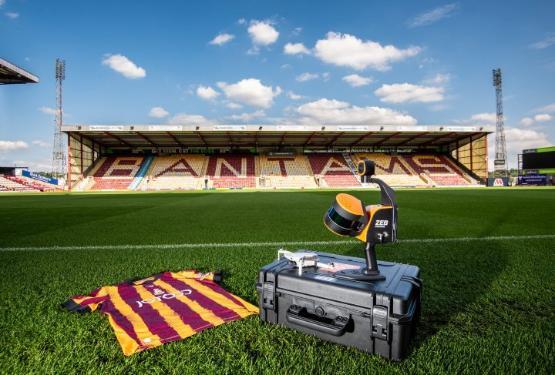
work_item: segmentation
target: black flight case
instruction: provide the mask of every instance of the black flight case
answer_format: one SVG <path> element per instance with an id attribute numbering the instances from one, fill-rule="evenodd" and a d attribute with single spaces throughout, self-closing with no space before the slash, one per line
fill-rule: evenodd
<path id="1" fill-rule="evenodd" d="M 415 333 L 415 328 L 419 318 L 421 302 L 421 289 L 420 270 L 416 266 L 379 261 L 378 265 L 380 273 L 385 276 L 384 280 L 363 281 L 351 279 L 345 276 L 344 270 L 361 268 L 366 264 L 364 259 L 317 252 L 317 266 L 300 267 L 286 258 L 281 258 L 260 269 L 257 286 L 261 320 L 270 323 L 279 324 L 339 344 L 356 348 L 369 353 L 374 353 L 394 361 L 399 361 L 407 356 L 410 343 Z"/>

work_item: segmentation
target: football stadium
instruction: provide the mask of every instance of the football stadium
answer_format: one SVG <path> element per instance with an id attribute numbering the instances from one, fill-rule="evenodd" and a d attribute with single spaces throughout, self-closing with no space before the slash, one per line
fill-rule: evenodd
<path id="1" fill-rule="evenodd" d="M 90 363 L 97 363 L 101 372 L 183 371 L 200 373 L 317 372 L 354 373 L 363 367 L 365 372 L 464 372 L 549 373 L 554 366 L 555 318 L 554 298 L 555 236 L 552 218 L 555 207 L 552 188 L 495 188 L 482 186 L 487 176 L 487 128 L 435 126 L 406 129 L 387 126 L 270 126 L 67 125 L 63 128 L 68 139 L 68 191 L 11 193 L 0 196 L 3 234 L 0 243 L 5 279 L 18 281 L 3 283 L 5 345 L 3 365 L 9 374 L 39 368 L 47 372 L 90 371 Z M 70 296 L 86 293 L 100 286 L 163 272 L 194 268 L 203 272 L 223 271 L 225 289 L 256 307 L 259 300 L 255 284 L 259 268 L 275 259 L 278 249 L 306 249 L 361 258 L 364 250 L 354 240 L 337 238 L 326 230 L 320 218 L 339 191 L 347 191 L 366 202 L 379 202 L 379 190 L 356 174 L 355 164 L 363 159 L 375 161 L 376 176 L 395 188 L 399 203 L 399 232 L 396 244 L 377 248 L 379 260 L 418 265 L 423 272 L 422 313 L 408 358 L 399 364 L 281 327 L 268 325 L 253 317 L 199 333 L 186 339 L 124 358 L 110 328 L 101 316 L 63 313 L 59 305 Z M 33 189 L 21 176 L 8 179 Z"/>
<path id="2" fill-rule="evenodd" d="M 194 69 L 223 59 L 209 54 L 241 43 L 241 31 L 249 38 L 242 56 L 226 51 L 226 63 L 201 72 L 219 78 L 218 70 L 245 68 L 252 59 L 258 68 L 280 61 L 272 75 L 284 75 L 310 58 L 335 67 L 294 77 L 288 85 L 332 85 L 334 79 L 354 90 L 387 82 L 393 64 L 433 49 L 438 41 L 428 35 L 429 47 L 401 48 L 330 31 L 309 50 L 301 43 L 283 45 L 284 56 L 299 59 L 283 64 L 270 47 L 279 39 L 305 38 L 302 28 L 289 25 L 286 17 L 248 21 L 221 4 L 219 12 L 234 14 L 226 31 L 194 48 L 205 60 L 173 50 L 179 41 L 168 31 L 152 30 L 121 39 L 130 49 L 149 50 L 149 37 L 173 42 L 168 60 L 192 62 L 172 73 L 169 61 L 166 75 L 153 73 L 161 55 L 149 60 L 148 78 L 172 84 L 148 90 L 139 82 L 147 79 L 146 69 L 120 54 L 105 54 L 96 68 L 87 62 L 98 40 L 117 50 L 120 37 L 97 31 L 90 37 L 85 18 L 65 19 L 88 45 L 76 54 L 74 48 L 44 44 L 65 51 L 74 69 L 66 113 L 62 98 L 66 60 L 56 59 L 54 81 L 42 75 L 45 56 L 13 54 L 37 70 L 42 78 L 0 57 L 0 136 L 0 331 L 0 374 L 66 373 L 309 374 L 555 374 L 555 147 L 547 141 L 555 105 L 522 109 L 520 125 L 505 126 L 500 68 L 492 70 L 497 112 L 458 116 L 459 109 L 439 102 L 464 102 L 449 85 L 449 73 L 395 86 L 426 94 L 383 100 L 384 83 L 374 94 L 396 109 L 355 105 L 330 99 L 308 102 L 321 94 L 317 89 L 301 95 L 248 78 L 233 84 L 215 79 L 213 86 L 175 84 L 184 74 L 192 83 L 207 78 Z M 257 112 L 231 115 L 220 119 L 241 121 L 211 121 L 200 115 L 170 116 L 170 110 L 153 106 L 146 121 L 137 121 L 136 109 L 176 87 L 182 104 L 205 108 L 203 113 L 251 108 Z M 416 35 L 423 28 L 464 16 L 459 2 L 416 13 L 403 25 Z M 305 101 L 296 110 L 301 115 L 303 105 L 329 103 L 333 108 L 323 117 L 272 117 L 270 107 L 283 90 L 289 101 Z M 186 8 L 198 20 L 205 10 L 167 3 L 142 15 L 138 1 L 132 17 L 151 21 L 166 8 L 181 7 L 159 19 L 181 21 Z M 43 142 L 34 133 L 31 105 L 54 124 L 54 143 Z M 27 27 L 11 7 L 18 6 L 32 14 L 30 5 L 0 1 L 0 16 Z M 401 103 L 431 122 L 400 123 L 375 116 L 375 111 L 413 120 Z M 56 96 L 56 108 L 39 106 L 34 101 L 45 83 Z M 409 74 L 438 67 L 441 60 L 426 56 Z M 87 12 L 104 16 L 113 7 L 119 24 L 123 10 L 118 2 Z M 222 20 L 210 9 L 210 21 L 195 30 L 199 35 Z M 548 38 L 527 48 L 544 52 L 555 42 Z M 30 155 L 43 156 L 52 151 L 48 166 L 34 162 Z M 269 101 L 251 100 L 259 84 Z M 330 40 L 342 56 L 321 52 Z M 340 69 L 358 72 L 337 80 Z M 2 23 L 13 40 L 26 44 Z M 421 113 L 415 105 L 436 105 Z M 125 94 L 134 100 L 126 113 Z M 479 89 L 471 87 L 471 94 L 481 100 Z M 122 94 L 117 87 L 136 84 Z M 282 113 L 296 112 L 290 102 Z M 122 77 L 102 77 L 111 70 Z M 360 76 L 366 68 L 376 76 Z M 51 3 L 60 15 L 67 11 Z"/>

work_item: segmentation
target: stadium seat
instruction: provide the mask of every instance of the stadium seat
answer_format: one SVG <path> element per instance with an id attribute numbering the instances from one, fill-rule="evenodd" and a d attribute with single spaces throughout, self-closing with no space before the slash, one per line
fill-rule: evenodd
<path id="1" fill-rule="evenodd" d="M 206 171 L 208 158 L 203 155 L 194 155 L 182 154 L 184 155 L 161 156 L 155 157 L 141 184 L 139 185 L 138 190 L 178 190 L 201 189 L 204 187 L 204 182 Z"/>
<path id="2" fill-rule="evenodd" d="M 224 188 L 299 189 L 324 187 L 341 188 L 361 187 L 359 178 L 353 172 L 349 166 L 365 159 L 373 160 L 376 165 L 376 177 L 395 187 L 458 186 L 466 186 L 478 183 L 447 155 L 433 154 L 406 154 L 392 155 L 384 153 L 373 152 L 348 154 L 332 153 L 320 153 L 280 156 L 241 154 L 202 155 L 198 154 L 182 154 L 154 157 L 143 179 L 132 187 L 137 190 L 197 190 L 205 188 L 205 179 L 209 188 Z M 101 158 L 90 170 L 89 175 L 76 185 L 77 190 L 114 190 L 129 189 L 145 158 L 138 156 L 110 156 Z"/>
<path id="3" fill-rule="evenodd" d="M 102 163 L 97 169 L 93 168 L 95 172 L 92 174 L 94 183 L 90 187 L 91 190 L 126 190 L 139 170 L 142 162 L 144 158 L 141 156 L 122 156 L 118 157 L 108 157 L 98 162 Z"/>
<path id="4" fill-rule="evenodd" d="M 389 155 L 384 153 L 355 153 L 351 156 L 355 163 L 366 159 L 374 161 L 376 166 L 375 177 L 381 179 L 391 186 L 398 187 L 409 187 L 428 186 L 427 182 L 420 177 L 403 158 L 402 156 Z"/>
<path id="5" fill-rule="evenodd" d="M 343 155 L 334 153 L 324 153 L 322 154 L 309 154 L 308 159 L 313 173 L 316 178 L 317 184 L 321 187 L 360 187 L 360 182 L 348 165 Z"/>
<path id="6" fill-rule="evenodd" d="M 255 159 L 253 155 L 210 155 L 206 174 L 211 181 L 211 186 L 215 188 L 256 188 L 255 171 Z"/>
<path id="7" fill-rule="evenodd" d="M 404 156 L 404 160 L 418 173 L 427 176 L 434 186 L 462 186 L 475 184 L 475 181 L 452 162 L 444 155 L 427 155 L 417 154 L 419 155 Z"/>
<path id="8" fill-rule="evenodd" d="M 0 186 L 2 187 L 2 191 L 42 191 L 41 186 L 40 188 L 33 184 L 28 183 L 20 178 L 15 176 L 5 175 L 0 175 Z"/>
<path id="9" fill-rule="evenodd" d="M 279 189 L 296 188 L 304 189 L 305 188 L 317 188 L 307 157 L 303 155 L 292 155 L 290 156 L 259 156 L 256 158 L 258 175 L 257 184 L 257 188 Z"/>

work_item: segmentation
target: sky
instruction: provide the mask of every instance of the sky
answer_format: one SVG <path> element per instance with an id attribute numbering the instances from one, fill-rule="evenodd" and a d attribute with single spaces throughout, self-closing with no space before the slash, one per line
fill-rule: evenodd
<path id="1" fill-rule="evenodd" d="M 0 0 L 0 56 L 40 77 L 39 84 L 0 86 L 0 165 L 23 165 L 35 170 L 50 170 L 55 110 L 55 58 L 66 60 L 66 79 L 64 83 L 64 123 L 125 124 L 203 123 L 250 124 L 279 124 L 288 123 L 429 125 L 442 124 L 495 124 L 495 92 L 492 83 L 492 68 L 502 68 L 506 135 L 510 166 L 516 166 L 516 154 L 523 149 L 555 144 L 555 1 L 297 1 L 148 1 L 144 0 L 88 1 Z M 493 159 L 494 139 L 490 137 L 490 159 Z"/>

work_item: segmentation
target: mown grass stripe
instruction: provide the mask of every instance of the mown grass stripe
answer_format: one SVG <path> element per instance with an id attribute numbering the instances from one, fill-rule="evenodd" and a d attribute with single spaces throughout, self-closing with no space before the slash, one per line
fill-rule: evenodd
<path id="1" fill-rule="evenodd" d="M 61 246 L 6 247 L 0 248 L 0 252 L 28 251 L 77 250 L 101 250 L 112 249 L 116 250 L 166 249 L 183 249 L 206 248 L 228 248 L 251 247 L 274 246 L 315 246 L 313 245 L 326 246 L 352 244 L 358 243 L 358 241 L 352 240 L 343 240 L 341 241 L 302 241 L 246 242 L 224 243 L 192 243 L 170 244 L 110 245 Z M 500 236 L 470 237 L 438 238 L 423 238 L 403 239 L 397 241 L 400 243 L 436 243 L 457 242 L 480 241 L 526 240 L 545 239 L 555 239 L 555 234 L 547 234 L 545 235 Z"/>

